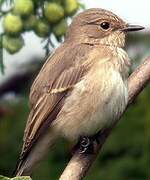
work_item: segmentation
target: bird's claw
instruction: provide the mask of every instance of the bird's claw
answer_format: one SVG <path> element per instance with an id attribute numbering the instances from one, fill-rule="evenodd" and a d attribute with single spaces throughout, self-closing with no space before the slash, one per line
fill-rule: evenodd
<path id="1" fill-rule="evenodd" d="M 83 137 L 80 142 L 80 145 L 83 147 L 88 147 L 90 144 L 91 143 L 89 138 L 87 137 Z"/>
<path id="2" fill-rule="evenodd" d="M 80 154 L 87 153 L 92 153 L 93 147 L 93 143 L 91 139 L 87 137 L 82 137 L 80 141 L 80 145 L 79 150 Z"/>

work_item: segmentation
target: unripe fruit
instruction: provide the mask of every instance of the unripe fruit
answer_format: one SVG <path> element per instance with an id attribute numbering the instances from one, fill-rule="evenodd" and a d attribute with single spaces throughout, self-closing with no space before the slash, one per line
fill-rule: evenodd
<path id="1" fill-rule="evenodd" d="M 44 14 L 47 19 L 50 23 L 55 23 L 57 22 L 64 17 L 64 10 L 62 6 L 56 3 L 50 3 L 46 2 L 44 5 Z"/>
<path id="2" fill-rule="evenodd" d="M 50 32 L 50 28 L 49 25 L 45 20 L 39 19 L 39 21 L 38 19 L 36 23 L 35 30 L 36 34 L 40 37 L 47 37 L 48 36 Z"/>
<path id="3" fill-rule="evenodd" d="M 11 54 L 13 54 L 17 52 L 23 47 L 24 43 L 24 41 L 22 37 L 21 36 L 17 37 L 12 37 L 5 35 L 3 37 L 3 47 Z"/>
<path id="4" fill-rule="evenodd" d="M 33 4 L 32 0 L 15 0 L 15 2 L 13 12 L 22 16 L 28 16 L 32 13 L 34 8 L 34 4 Z"/>
<path id="5" fill-rule="evenodd" d="M 66 31 L 67 27 L 67 22 L 64 18 L 63 20 L 61 20 L 58 24 L 54 25 L 52 30 L 56 37 L 59 37 L 64 35 Z"/>
<path id="6" fill-rule="evenodd" d="M 4 30 L 7 34 L 14 35 L 18 34 L 22 31 L 23 25 L 21 18 L 19 16 L 11 14 L 9 14 L 4 17 L 3 26 Z"/>
<path id="7" fill-rule="evenodd" d="M 23 20 L 23 25 L 25 30 L 31 30 L 35 28 L 37 19 L 35 15 L 30 15 L 29 17 Z"/>
<path id="8" fill-rule="evenodd" d="M 64 4 L 65 6 L 65 13 L 68 15 L 72 15 L 76 12 L 78 8 L 78 4 L 77 0 L 65 0 Z"/>

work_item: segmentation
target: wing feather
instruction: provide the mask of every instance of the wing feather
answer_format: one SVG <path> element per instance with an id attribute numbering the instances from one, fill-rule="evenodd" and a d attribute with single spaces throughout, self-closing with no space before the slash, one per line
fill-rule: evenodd
<path id="1" fill-rule="evenodd" d="M 63 105 L 64 100 L 68 92 L 73 88 L 76 83 L 80 81 L 90 67 L 90 63 L 84 63 L 87 55 L 85 52 L 87 51 L 88 47 L 82 47 L 78 46 L 75 48 L 73 48 L 72 54 L 67 55 L 65 48 L 58 48 L 55 53 L 46 63 L 41 70 L 39 74 L 33 84 L 31 88 L 30 96 L 31 110 L 26 126 L 24 136 L 24 141 L 22 151 L 20 158 L 21 160 L 25 158 L 40 135 L 44 130 L 42 129 L 48 129 L 52 121 L 56 119 L 56 117 L 60 110 Z M 81 57 L 79 65 L 79 56 Z"/>

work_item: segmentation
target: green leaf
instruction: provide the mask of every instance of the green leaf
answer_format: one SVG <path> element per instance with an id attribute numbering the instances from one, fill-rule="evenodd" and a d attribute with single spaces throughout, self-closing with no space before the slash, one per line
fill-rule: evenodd
<path id="1" fill-rule="evenodd" d="M 20 177 L 16 177 L 10 179 L 12 180 L 33 180 L 28 176 L 24 176 Z"/>
<path id="2" fill-rule="evenodd" d="M 6 1 L 4 0 L 0 0 L 0 6 Z"/>
<path id="3" fill-rule="evenodd" d="M 0 176 L 0 180 L 33 180 L 28 176 L 23 176 L 11 178 L 5 177 L 1 175 Z"/>
<path id="4" fill-rule="evenodd" d="M 10 178 L 5 177 L 1 175 L 0 176 L 0 180 L 10 180 Z"/>

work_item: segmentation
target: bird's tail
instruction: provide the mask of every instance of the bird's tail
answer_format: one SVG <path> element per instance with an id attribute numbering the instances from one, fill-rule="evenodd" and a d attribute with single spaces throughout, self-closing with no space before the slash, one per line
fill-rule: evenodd
<path id="1" fill-rule="evenodd" d="M 57 136 L 49 132 L 49 133 L 46 134 L 36 142 L 36 143 L 26 158 L 19 161 L 15 172 L 14 175 L 17 176 L 31 176 L 32 173 L 35 167 L 44 157 L 48 152 L 49 149 L 51 148 L 55 141 Z"/>

